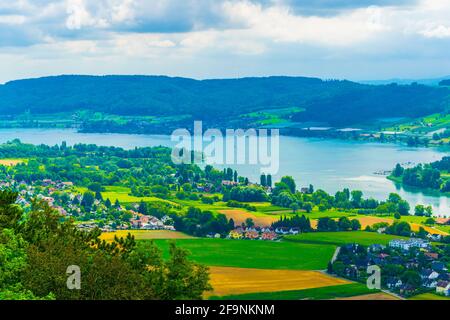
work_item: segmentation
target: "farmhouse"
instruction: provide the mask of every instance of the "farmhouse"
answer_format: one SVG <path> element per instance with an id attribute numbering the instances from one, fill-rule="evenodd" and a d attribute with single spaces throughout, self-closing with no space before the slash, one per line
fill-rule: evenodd
<path id="1" fill-rule="evenodd" d="M 436 293 L 439 294 L 447 296 L 450 296 L 450 282 L 448 281 L 439 281 L 437 284 L 436 289 Z"/>

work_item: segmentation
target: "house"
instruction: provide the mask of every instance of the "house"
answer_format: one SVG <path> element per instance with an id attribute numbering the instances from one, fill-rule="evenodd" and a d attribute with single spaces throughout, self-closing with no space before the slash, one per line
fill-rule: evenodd
<path id="1" fill-rule="evenodd" d="M 439 281 L 437 284 L 436 289 L 436 293 L 439 294 L 447 296 L 450 296 L 450 282 L 448 281 Z"/>
<path id="2" fill-rule="evenodd" d="M 345 275 L 350 278 L 355 279 L 358 277 L 359 273 L 359 271 L 356 265 L 351 265 L 347 267 L 346 267 L 344 271 Z"/>
<path id="3" fill-rule="evenodd" d="M 310 192 L 310 191 L 309 187 L 302 187 L 300 191 L 301 193 L 305 194 L 309 194 Z"/>
<path id="4" fill-rule="evenodd" d="M 223 186 L 234 186 L 238 185 L 238 182 L 227 180 L 223 180 L 222 183 Z"/>
<path id="5" fill-rule="evenodd" d="M 437 287 L 438 281 L 435 279 L 427 279 L 429 280 L 425 280 L 422 284 L 422 286 L 426 287 L 427 288 L 433 289 Z"/>
<path id="6" fill-rule="evenodd" d="M 424 269 L 420 274 L 421 277 L 423 281 L 428 280 L 433 280 L 438 278 L 439 277 L 439 273 L 430 269 Z"/>
<path id="7" fill-rule="evenodd" d="M 392 277 L 387 280 L 386 284 L 389 289 L 395 289 L 400 288 L 403 284 L 402 280 L 398 278 Z"/>
<path id="8" fill-rule="evenodd" d="M 43 185 L 46 186 L 52 185 L 55 184 L 51 179 L 43 179 L 42 182 Z"/>
<path id="9" fill-rule="evenodd" d="M 369 246 L 368 249 L 369 252 L 378 252 L 383 250 L 384 248 L 385 250 L 385 246 L 384 246 L 380 244 L 373 244 Z"/>
<path id="10" fill-rule="evenodd" d="M 403 295 L 410 295 L 414 293 L 416 289 L 412 286 L 408 284 L 403 284 L 400 288 L 400 293 Z"/>
<path id="11" fill-rule="evenodd" d="M 233 239 L 242 239 L 243 237 L 243 231 L 240 229 L 234 229 L 236 230 L 231 230 L 228 236 L 228 238 Z"/>
<path id="12" fill-rule="evenodd" d="M 280 227 L 282 228 L 277 228 L 275 229 L 275 233 L 279 234 L 283 234 L 284 235 L 289 234 L 289 230 L 288 228 Z"/>
<path id="13" fill-rule="evenodd" d="M 431 246 L 429 241 L 427 241 L 422 239 L 414 238 L 413 238 L 405 240 L 401 239 L 395 239 L 390 241 L 389 243 L 389 247 L 393 248 L 397 248 L 401 249 L 405 251 L 409 251 L 412 248 L 427 249 Z"/>
<path id="14" fill-rule="evenodd" d="M 437 253 L 427 252 L 423 254 L 425 255 L 424 256 L 429 260 L 434 260 L 438 259 L 438 255 Z"/>
<path id="15" fill-rule="evenodd" d="M 263 233 L 262 231 L 261 238 L 263 240 L 273 240 L 277 239 L 278 235 L 275 232 L 271 231 L 264 231 Z"/>
<path id="16" fill-rule="evenodd" d="M 175 227 L 172 225 L 165 225 L 164 228 L 166 230 L 172 231 L 176 231 Z M 217 235 L 216 233 L 215 238 Z M 220 238 L 220 233 L 219 236 Z"/>
<path id="17" fill-rule="evenodd" d="M 437 271 L 435 272 L 440 272 L 447 271 L 446 265 L 442 262 L 438 261 L 433 261 L 431 265 L 432 270 Z"/>
<path id="18" fill-rule="evenodd" d="M 251 230 L 253 231 L 246 231 L 245 234 L 245 238 L 248 239 L 255 240 L 253 239 L 258 239 L 259 237 L 259 233 L 255 231 Z"/>
<path id="19" fill-rule="evenodd" d="M 427 236 L 427 238 L 431 241 L 437 241 L 435 242 L 441 241 L 442 237 L 442 235 L 438 234 L 433 234 L 429 233 Z"/>

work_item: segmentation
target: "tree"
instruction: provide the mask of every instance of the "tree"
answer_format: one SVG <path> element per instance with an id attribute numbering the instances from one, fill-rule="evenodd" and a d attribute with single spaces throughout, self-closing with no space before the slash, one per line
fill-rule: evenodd
<path id="1" fill-rule="evenodd" d="M 409 215 L 410 207 L 408 202 L 404 200 L 402 200 L 398 202 L 398 212 L 402 215 Z"/>
<path id="2" fill-rule="evenodd" d="M 245 224 L 246 226 L 252 228 L 250 227 L 254 227 L 255 223 L 254 225 L 254 222 L 252 218 L 248 218 L 245 220 Z"/>
<path id="3" fill-rule="evenodd" d="M 116 238 L 110 243 L 99 240 L 100 230 L 81 231 L 70 221 L 62 221 L 62 217 L 45 202 L 34 202 L 31 210 L 23 222 L 10 225 L 11 229 L 0 228 L 0 298 L 53 299 L 99 300 L 126 299 L 136 300 L 153 299 L 200 299 L 205 291 L 211 289 L 207 267 L 191 262 L 186 251 L 177 247 L 171 242 L 169 260 L 164 260 L 158 248 L 152 243 L 146 243 L 144 248 L 137 247 L 134 237 L 128 234 L 126 238 Z M 67 285 L 67 267 L 76 264 L 82 271 L 82 290 L 68 290 Z M 0 201 L 0 213 L 7 211 L 14 205 L 15 198 L 10 197 L 8 201 Z M 0 199 L 6 200 L 8 194 L 0 190 Z"/>
<path id="4" fill-rule="evenodd" d="M 312 210 L 313 206 L 311 202 L 307 202 L 303 203 L 303 209 L 308 213 L 310 213 Z"/>
<path id="5" fill-rule="evenodd" d="M 350 221 L 347 217 L 340 217 L 338 221 L 338 226 L 339 230 L 343 231 L 347 231 L 352 228 L 352 223 Z"/>
<path id="6" fill-rule="evenodd" d="M 261 186 L 265 186 L 263 187 L 267 186 L 267 179 L 265 174 L 261 174 L 260 178 L 260 182 Z"/>
<path id="7" fill-rule="evenodd" d="M 417 271 L 409 270 L 408 270 L 401 276 L 401 280 L 405 283 L 410 285 L 416 288 L 420 287 L 421 283 L 421 279 L 420 275 Z"/>
<path id="8" fill-rule="evenodd" d="M 351 222 L 351 229 L 354 231 L 360 230 L 361 229 L 361 225 L 358 219 L 352 219 Z"/>
<path id="9" fill-rule="evenodd" d="M 388 201 L 393 203 L 396 204 L 401 200 L 400 194 L 399 196 L 397 193 L 390 193 L 389 196 Z"/>
<path id="10" fill-rule="evenodd" d="M 298 203 L 297 202 L 293 202 L 290 206 L 290 207 L 292 210 L 294 214 L 295 214 L 300 207 Z"/>
<path id="11" fill-rule="evenodd" d="M 418 216 L 424 216 L 425 212 L 425 208 L 424 206 L 419 204 L 415 206 L 415 215 Z"/>
<path id="12" fill-rule="evenodd" d="M 13 226 L 15 226 L 21 217 L 22 213 L 21 209 L 16 205 L 14 204 L 18 196 L 18 193 L 10 191 L 0 191 L 0 228 L 10 228 Z"/>
<path id="13" fill-rule="evenodd" d="M 272 177 L 269 173 L 267 176 L 267 183 L 266 183 L 268 187 L 272 187 Z M 449 186 L 450 188 L 450 183 Z"/>
<path id="14" fill-rule="evenodd" d="M 144 201 L 141 201 L 138 208 L 138 212 L 142 214 L 146 215 L 148 214 L 148 210 L 147 205 Z"/>
<path id="15" fill-rule="evenodd" d="M 361 205 L 362 198 L 363 194 L 362 191 L 358 190 L 353 190 L 351 193 L 352 200 L 352 204 L 354 208 L 359 208 Z"/>
<path id="16" fill-rule="evenodd" d="M 401 177 L 404 171 L 403 167 L 399 164 L 397 163 L 395 168 L 392 173 L 394 177 Z"/>
<path id="17" fill-rule="evenodd" d="M 103 198 L 101 192 L 97 191 L 95 194 L 95 199 L 101 201 L 103 201 Z"/>
<path id="18" fill-rule="evenodd" d="M 97 183 L 90 183 L 92 184 L 88 185 L 88 189 L 94 193 L 101 192 L 103 191 L 103 189 L 101 185 L 102 184 L 95 182 Z"/>
<path id="19" fill-rule="evenodd" d="M 285 176 L 281 178 L 281 182 L 287 185 L 289 189 L 289 191 L 293 194 L 295 193 L 296 189 L 296 185 L 294 179 L 290 176 Z"/>
<path id="20" fill-rule="evenodd" d="M 82 199 L 81 204 L 87 211 L 90 211 L 92 207 L 93 203 L 94 205 L 95 198 L 94 194 L 91 192 L 85 192 Z"/>

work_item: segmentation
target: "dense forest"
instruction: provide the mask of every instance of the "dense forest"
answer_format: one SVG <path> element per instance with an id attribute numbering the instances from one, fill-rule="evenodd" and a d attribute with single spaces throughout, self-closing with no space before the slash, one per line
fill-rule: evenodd
<path id="1" fill-rule="evenodd" d="M 299 108 L 290 117 L 295 121 L 315 121 L 337 126 L 348 125 L 385 117 L 417 117 L 436 112 L 442 111 L 449 105 L 450 93 L 446 87 L 434 87 L 415 84 L 409 85 L 368 85 L 342 80 L 322 80 L 315 78 L 287 77 L 248 78 L 220 80 L 198 80 L 157 76 L 58 76 L 42 78 L 12 81 L 0 86 L 0 115 L 7 116 L 29 112 L 34 115 L 75 111 L 82 109 L 118 115 L 161 116 L 187 115 L 189 120 L 202 120 L 220 127 L 224 127 L 241 116 L 253 112 L 271 108 L 276 109 L 291 107 Z M 109 123 L 99 123 L 104 126 Z"/>

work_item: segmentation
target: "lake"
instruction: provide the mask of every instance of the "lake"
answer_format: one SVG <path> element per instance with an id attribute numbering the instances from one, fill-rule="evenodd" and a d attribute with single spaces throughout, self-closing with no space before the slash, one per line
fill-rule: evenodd
<path id="1" fill-rule="evenodd" d="M 348 141 L 290 137 L 282 136 L 280 140 L 280 166 L 278 175 L 274 176 L 274 182 L 284 175 L 293 175 L 299 188 L 311 184 L 332 194 L 346 187 L 363 191 L 365 197 L 372 197 L 379 200 L 385 200 L 390 192 L 398 193 L 409 202 L 412 208 L 417 204 L 432 205 L 436 215 L 443 216 L 450 216 L 450 197 L 427 194 L 415 190 L 405 189 L 396 185 L 384 176 L 374 173 L 390 170 L 398 163 L 426 163 L 439 160 L 450 152 L 432 148 L 410 148 L 402 145 L 369 143 Z M 0 142 L 5 142 L 17 138 L 26 143 L 55 145 L 65 141 L 70 145 L 77 143 L 90 143 L 99 145 L 129 148 L 161 145 L 166 146 L 173 146 L 169 136 L 157 135 L 79 133 L 73 130 L 49 129 L 0 129 Z M 259 181 L 260 171 L 258 166 L 246 165 L 231 166 L 237 170 L 240 175 L 249 177 L 251 181 Z"/>

